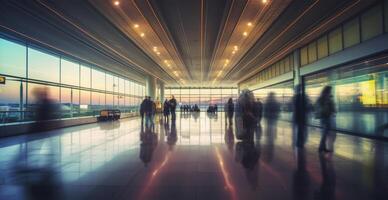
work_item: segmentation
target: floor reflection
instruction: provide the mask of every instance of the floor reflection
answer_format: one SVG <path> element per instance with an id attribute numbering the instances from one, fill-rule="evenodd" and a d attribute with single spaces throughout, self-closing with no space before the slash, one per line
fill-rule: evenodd
<path id="1" fill-rule="evenodd" d="M 292 126 L 284 121 L 269 121 L 263 120 L 260 126 L 254 127 L 254 140 L 244 141 L 237 140 L 235 124 L 226 123 L 223 113 L 214 114 L 200 113 L 185 113 L 178 116 L 175 122 L 165 121 L 157 115 L 154 127 L 142 127 L 139 119 L 124 119 L 117 122 L 106 122 L 74 127 L 34 135 L 0 139 L 0 199 L 242 199 L 387 199 L 388 155 L 387 143 L 338 134 L 334 153 L 318 154 L 317 149 L 320 137 L 320 129 L 308 128 L 309 137 L 304 149 L 293 148 Z"/>

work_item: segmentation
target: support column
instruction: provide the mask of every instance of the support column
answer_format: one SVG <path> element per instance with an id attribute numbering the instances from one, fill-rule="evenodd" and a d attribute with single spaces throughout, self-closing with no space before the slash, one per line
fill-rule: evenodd
<path id="1" fill-rule="evenodd" d="M 163 102 L 164 102 L 165 98 L 165 88 L 164 83 L 160 82 L 160 101 Z"/>
<path id="2" fill-rule="evenodd" d="M 156 96 L 155 93 L 156 95 L 156 79 L 154 77 L 150 76 L 149 75 L 146 81 L 146 86 L 147 96 L 149 96 L 154 100 Z"/>
<path id="3" fill-rule="evenodd" d="M 300 66 L 301 68 L 300 59 L 300 49 L 296 49 L 293 53 L 293 58 L 294 64 L 293 62 L 294 70 L 293 68 L 294 83 L 294 87 L 300 84 L 302 84 L 302 79 L 300 75 Z"/>

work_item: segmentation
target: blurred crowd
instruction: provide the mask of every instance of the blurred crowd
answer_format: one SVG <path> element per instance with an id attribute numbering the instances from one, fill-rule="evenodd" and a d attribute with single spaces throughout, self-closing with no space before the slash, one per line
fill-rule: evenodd
<path id="1" fill-rule="evenodd" d="M 231 98 L 230 98 L 224 107 L 225 115 L 227 119 L 226 123 L 232 124 L 234 118 L 236 129 L 236 138 L 245 141 L 253 141 L 254 133 L 257 130 L 261 127 L 262 118 L 265 118 L 267 126 L 267 134 L 276 134 L 276 130 L 278 119 L 281 113 L 281 104 L 277 101 L 275 93 L 271 92 L 269 93 L 264 102 L 254 96 L 253 92 L 246 90 L 242 90 L 235 104 Z M 291 102 L 292 114 L 294 145 L 299 148 L 303 148 L 307 140 L 307 121 L 309 117 L 314 116 L 315 118 L 320 120 L 322 128 L 322 135 L 319 147 L 319 152 L 329 152 L 333 151 L 333 145 L 335 138 L 335 134 L 331 134 L 332 124 L 333 118 L 336 112 L 332 94 L 332 90 L 331 86 L 324 87 L 317 101 L 313 103 L 310 101 L 302 87 L 299 85 L 295 87 L 295 92 Z M 310 115 L 313 111 L 314 115 Z"/>

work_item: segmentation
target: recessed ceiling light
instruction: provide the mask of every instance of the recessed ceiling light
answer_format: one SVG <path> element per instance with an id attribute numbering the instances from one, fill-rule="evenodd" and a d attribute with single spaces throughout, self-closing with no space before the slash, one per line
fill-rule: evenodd
<path id="1" fill-rule="evenodd" d="M 143 33 L 141 33 L 140 36 L 143 37 L 146 35 Z"/>
<path id="2" fill-rule="evenodd" d="M 164 63 L 167 63 L 169 61 L 165 60 L 164 59 Z"/>
<path id="3" fill-rule="evenodd" d="M 267 0 L 262 0 L 262 3 L 265 4 L 269 1 Z"/>
<path id="4" fill-rule="evenodd" d="M 160 52 L 156 52 L 158 56 L 159 54 L 160 56 Z"/>
<path id="5" fill-rule="evenodd" d="M 224 62 L 229 63 L 230 62 L 229 59 L 225 59 L 227 60 Z"/>
<path id="6" fill-rule="evenodd" d="M 118 1 L 114 1 L 114 5 L 117 6 L 121 3 Z"/>
<path id="7" fill-rule="evenodd" d="M 248 26 L 252 26 L 252 23 L 250 22 L 247 23 Z"/>
<path id="8" fill-rule="evenodd" d="M 138 28 L 140 26 L 138 24 L 134 24 L 134 28 Z"/>
<path id="9" fill-rule="evenodd" d="M 238 46 L 236 44 L 234 47 L 235 52 L 236 51 L 238 50 Z"/>
<path id="10" fill-rule="evenodd" d="M 171 67 L 171 65 L 169 64 L 166 65 L 169 67 Z"/>
<path id="11" fill-rule="evenodd" d="M 235 54 L 235 51 L 232 51 L 232 54 Z"/>
<path id="12" fill-rule="evenodd" d="M 243 36 L 247 37 L 246 36 L 249 34 L 247 32 L 243 32 Z"/>

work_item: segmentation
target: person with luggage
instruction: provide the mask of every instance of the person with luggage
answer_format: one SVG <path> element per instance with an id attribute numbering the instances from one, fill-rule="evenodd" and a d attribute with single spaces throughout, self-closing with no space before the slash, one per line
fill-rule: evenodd
<path id="1" fill-rule="evenodd" d="M 330 86 L 326 86 L 322 91 L 316 103 L 315 109 L 317 118 L 320 119 L 322 127 L 322 135 L 319 146 L 319 152 L 331 152 L 334 150 L 328 148 L 328 138 L 332 123 L 332 120 L 336 112 L 332 94 L 332 87 Z M 332 143 L 334 143 L 334 140 L 335 136 L 333 135 Z"/>
<path id="2" fill-rule="evenodd" d="M 236 137 L 245 141 L 253 142 L 253 140 L 255 125 L 256 120 L 253 112 L 254 110 L 254 105 L 255 101 L 254 96 L 252 92 L 248 90 L 243 90 L 240 95 L 236 104 L 236 117 L 235 115 L 236 121 Z"/>

